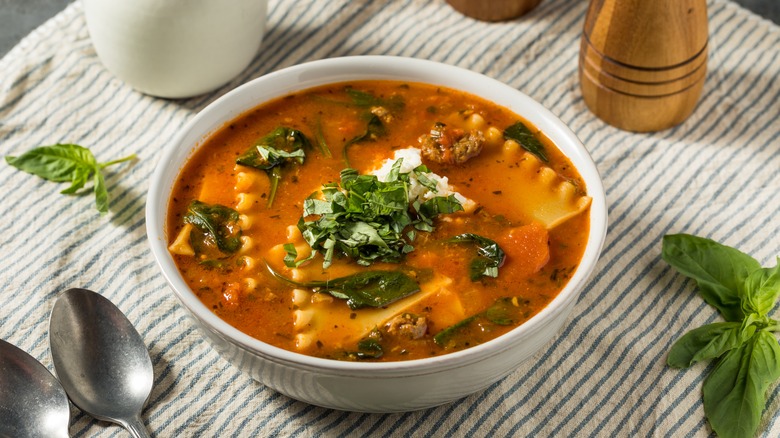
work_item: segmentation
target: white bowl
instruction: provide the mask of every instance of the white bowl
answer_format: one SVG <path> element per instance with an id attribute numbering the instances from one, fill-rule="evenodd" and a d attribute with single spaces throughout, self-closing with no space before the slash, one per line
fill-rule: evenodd
<path id="1" fill-rule="evenodd" d="M 152 179 L 147 200 L 146 225 L 152 252 L 162 272 L 176 295 L 205 336 L 224 358 L 265 385 L 293 398 L 316 405 L 343 410 L 369 412 L 397 412 L 421 409 L 447 403 L 483 389 L 512 372 L 555 336 L 571 311 L 595 266 L 606 234 L 607 210 L 603 185 L 591 157 L 573 132 L 547 109 L 517 90 L 483 75 L 456 67 L 418 59 L 375 56 L 366 56 L 320 60 L 280 70 L 242 85 L 214 102 L 194 117 L 165 150 Z M 202 304 L 180 275 L 167 249 L 166 214 L 173 185 L 183 165 L 207 136 L 242 113 L 264 102 L 300 90 L 324 84 L 360 79 L 381 79 L 423 82 L 466 91 L 508 108 L 525 118 L 547 135 L 574 164 L 585 181 L 592 200 L 588 241 L 581 263 L 567 285 L 547 307 L 516 329 L 490 342 L 461 351 L 427 359 L 382 363 L 347 362 L 311 357 L 277 348 L 246 335 L 223 321 Z"/>

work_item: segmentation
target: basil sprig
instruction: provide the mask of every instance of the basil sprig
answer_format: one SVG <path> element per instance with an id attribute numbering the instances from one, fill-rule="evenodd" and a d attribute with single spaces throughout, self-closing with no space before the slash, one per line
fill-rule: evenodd
<path id="1" fill-rule="evenodd" d="M 780 377 L 780 345 L 772 332 L 780 331 L 778 322 L 768 316 L 780 295 L 780 256 L 775 268 L 762 268 L 756 260 L 740 251 L 705 238 L 682 234 L 664 236 L 662 258 L 681 273 L 695 280 L 700 294 L 705 301 L 717 309 L 726 321 L 709 324 L 690 331 L 675 342 L 668 355 L 667 364 L 672 367 L 686 368 L 697 362 L 712 359 L 717 361 L 703 385 L 704 410 L 712 429 L 722 438 L 754 436 L 759 425 L 768 387 Z"/>
<path id="2" fill-rule="evenodd" d="M 6 162 L 12 166 L 23 171 L 53 182 L 70 182 L 71 186 L 59 193 L 73 196 L 92 178 L 96 207 L 101 214 L 107 213 L 109 209 L 109 198 L 102 170 L 109 166 L 136 158 L 134 154 L 120 159 L 99 163 L 89 149 L 75 144 L 57 144 L 37 147 L 18 156 L 5 156 Z"/>

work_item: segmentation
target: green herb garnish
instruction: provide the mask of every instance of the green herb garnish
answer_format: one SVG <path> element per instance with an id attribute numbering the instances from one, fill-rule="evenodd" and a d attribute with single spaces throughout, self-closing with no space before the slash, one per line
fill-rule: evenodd
<path id="1" fill-rule="evenodd" d="M 298 287 L 302 287 L 329 294 L 336 298 L 346 300 L 347 305 L 354 310 L 366 307 L 372 307 L 376 308 L 385 306 L 415 293 L 419 292 L 420 288 L 418 283 L 406 274 L 400 271 L 374 270 L 365 271 L 351 275 L 323 281 L 299 282 L 283 276 L 266 263 L 267 268 L 272 275 L 278 279 Z"/>
<path id="2" fill-rule="evenodd" d="M 544 162 L 548 162 L 549 160 L 546 154 L 544 146 L 522 122 L 519 121 L 505 129 L 503 134 L 504 138 L 513 140 L 519 143 L 524 149 L 538 157 L 538 158 Z"/>
<path id="3" fill-rule="evenodd" d="M 71 186 L 59 193 L 73 196 L 89 181 L 93 177 L 93 191 L 95 195 L 96 208 L 102 215 L 109 211 L 109 200 L 102 169 L 115 164 L 136 158 L 135 154 L 119 159 L 99 164 L 89 149 L 75 144 L 57 144 L 50 146 L 43 146 L 37 147 L 17 157 L 5 156 L 7 163 L 20 170 L 54 182 L 70 182 Z"/>
<path id="4" fill-rule="evenodd" d="M 469 267 L 470 277 L 471 281 L 478 281 L 481 277 L 485 276 L 494 278 L 498 276 L 498 268 L 503 265 L 505 258 L 505 253 L 495 241 L 472 233 L 464 233 L 447 240 L 448 243 L 473 243 L 477 248 L 477 256 L 471 260 Z"/>
<path id="5" fill-rule="evenodd" d="M 305 135 L 297 130 L 281 126 L 265 136 L 238 158 L 235 163 L 265 171 L 269 176 L 271 183 L 271 187 L 267 205 L 270 209 L 273 203 L 278 185 L 282 177 L 282 170 L 287 163 L 303 164 L 305 157 L 305 149 L 311 147 L 311 143 Z"/>
<path id="6" fill-rule="evenodd" d="M 286 253 L 283 261 L 286 267 L 293 268 L 298 267 L 304 263 L 314 258 L 317 253 L 313 251 L 311 252 L 310 256 L 300 260 L 296 260 L 298 255 L 294 244 L 290 243 L 285 243 L 283 247 Z"/>
<path id="7" fill-rule="evenodd" d="M 664 236 L 662 258 L 681 273 L 695 280 L 700 294 L 705 301 L 717 309 L 727 321 L 709 324 L 690 331 L 675 342 L 668 354 L 667 365 L 677 368 L 686 368 L 700 361 L 714 359 L 716 364 L 703 384 L 704 411 L 713 430 L 721 437 L 753 437 L 757 429 L 766 401 L 766 392 L 769 386 L 780 377 L 780 345 L 772 332 L 780 331 L 779 323 L 768 316 L 780 293 L 780 256 L 775 268 L 762 268 L 756 260 L 738 250 L 704 238 L 682 234 Z"/>
<path id="8" fill-rule="evenodd" d="M 423 203 L 414 202 L 410 207 L 409 192 L 409 173 L 399 172 L 402 160 L 398 160 L 394 164 L 387 181 L 380 181 L 375 175 L 359 175 L 355 169 L 342 169 L 340 185 L 335 183 L 328 184 L 304 202 L 304 212 L 298 224 L 304 238 L 314 251 L 324 254 L 323 268 L 329 267 L 335 254 L 343 254 L 353 259 L 359 264 L 366 266 L 376 261 L 399 262 L 403 256 L 414 249 L 405 230 L 408 226 L 424 231 L 432 231 L 434 218 L 437 214 L 458 212 L 463 208 L 454 196 L 433 198 Z M 306 216 L 318 216 L 317 220 L 305 221 Z"/>
<path id="9" fill-rule="evenodd" d="M 223 266 L 216 260 L 223 260 L 238 251 L 242 244 L 240 227 L 238 227 L 239 213 L 232 209 L 218 204 L 211 205 L 195 200 L 190 203 L 184 219 L 184 223 L 193 225 L 193 229 L 190 235 L 190 243 L 201 263 L 213 266 Z"/>

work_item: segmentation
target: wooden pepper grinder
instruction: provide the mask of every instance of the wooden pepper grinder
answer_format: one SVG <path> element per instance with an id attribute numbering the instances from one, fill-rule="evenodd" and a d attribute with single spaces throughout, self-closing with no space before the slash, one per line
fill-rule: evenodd
<path id="1" fill-rule="evenodd" d="M 447 3 L 459 12 L 465 15 L 479 20 L 491 22 L 509 20 L 516 18 L 528 12 L 533 9 L 539 4 L 541 0 L 447 0 Z"/>
<path id="2" fill-rule="evenodd" d="M 579 73 L 583 98 L 589 109 L 606 122 L 621 129 L 639 132 L 657 131 L 672 127 L 682 122 L 692 113 L 700 96 L 706 74 L 708 30 L 706 0 L 591 0 L 585 22 L 579 58 Z"/>

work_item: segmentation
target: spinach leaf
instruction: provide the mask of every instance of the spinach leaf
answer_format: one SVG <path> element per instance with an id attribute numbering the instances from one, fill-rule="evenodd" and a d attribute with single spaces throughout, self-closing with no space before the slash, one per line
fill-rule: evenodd
<path id="1" fill-rule="evenodd" d="M 359 341 L 357 345 L 359 351 L 349 354 L 353 355 L 359 359 L 377 359 L 383 356 L 383 348 L 381 344 L 382 336 L 378 329 L 374 329 L 364 338 Z"/>
<path id="2" fill-rule="evenodd" d="M 419 284 L 408 275 L 400 271 L 375 270 L 363 271 L 355 274 L 324 281 L 298 282 L 283 276 L 272 268 L 266 263 L 267 268 L 272 275 L 278 279 L 298 287 L 303 287 L 330 294 L 334 297 L 345 300 L 348 306 L 354 310 L 366 307 L 372 307 L 376 308 L 385 306 L 420 291 Z"/>
<path id="3" fill-rule="evenodd" d="M 317 121 L 315 127 L 315 138 L 320 148 L 320 150 L 325 157 L 330 158 L 333 156 L 327 144 L 322 130 L 321 117 L 318 116 Z"/>
<path id="4" fill-rule="evenodd" d="M 765 402 L 765 395 L 768 388 L 780 375 L 780 345 L 771 333 L 761 330 L 739 347 L 729 351 L 719 361 L 705 381 L 703 387 L 704 410 L 714 431 L 722 438 L 737 437 L 753 437 L 758 427 Z"/>
<path id="5" fill-rule="evenodd" d="M 304 239 L 314 251 L 323 254 L 323 268 L 329 267 L 335 254 L 343 254 L 353 259 L 359 264 L 367 266 L 377 261 L 397 262 L 414 249 L 411 243 L 412 237 L 405 229 L 410 226 L 427 231 L 433 230 L 433 218 L 440 214 L 462 210 L 460 203 L 453 197 L 436 197 L 431 199 L 433 206 L 415 210 L 409 201 L 409 173 L 391 172 L 388 181 L 380 181 L 375 175 L 359 175 L 356 170 L 348 168 L 341 171 L 340 184 L 325 184 L 322 189 L 305 200 L 303 215 L 297 223 Z M 316 220 L 306 221 L 304 217 L 318 216 Z M 400 159 L 394 164 L 393 169 L 400 169 Z"/>
<path id="6" fill-rule="evenodd" d="M 750 273 L 760 268 L 759 263 L 751 257 L 738 250 L 720 244 L 709 239 L 682 234 L 664 236 L 663 243 L 662 258 L 681 273 L 695 280 L 699 288 L 700 293 L 706 302 L 718 309 L 727 321 L 741 321 L 745 315 L 740 306 L 740 291 L 745 281 Z"/>
<path id="7" fill-rule="evenodd" d="M 201 262 L 211 263 L 215 260 L 224 259 L 238 251 L 241 246 L 241 231 L 237 224 L 240 215 L 233 209 L 217 204 L 211 205 L 195 200 L 190 203 L 183 222 L 194 226 L 190 236 L 190 242 Z"/>
<path id="8" fill-rule="evenodd" d="M 541 142 L 534 135 L 522 122 L 519 121 L 505 129 L 503 134 L 504 138 L 513 140 L 519 143 L 524 149 L 538 157 L 543 162 L 549 162 L 545 149 Z"/>
<path id="9" fill-rule="evenodd" d="M 134 154 L 123 158 L 99 164 L 89 149 L 75 144 L 57 144 L 49 146 L 41 146 L 26 152 L 19 156 L 5 156 L 6 162 L 12 166 L 23 171 L 53 182 L 70 182 L 71 186 L 63 190 L 61 194 L 71 195 L 75 194 L 84 187 L 92 176 L 93 180 L 93 189 L 97 209 L 102 215 L 109 211 L 109 200 L 102 169 L 115 164 L 134 159 Z"/>
<path id="10" fill-rule="evenodd" d="M 359 107 L 368 108 L 377 106 L 384 107 L 391 111 L 399 111 L 404 108 L 405 104 L 401 96 L 395 95 L 387 99 L 379 98 L 368 92 L 358 90 L 351 88 L 347 88 L 346 91 L 352 100 L 352 104 Z"/>
<path id="11" fill-rule="evenodd" d="M 780 323 L 766 316 L 780 295 L 780 264 L 772 268 L 762 268 L 756 260 L 741 252 L 708 239 L 687 235 L 664 236 L 662 254 L 664 259 L 679 271 L 696 280 L 701 296 L 721 313 L 728 321 L 707 325 L 691 331 L 679 339 L 670 350 L 666 363 L 675 367 L 687 367 L 700 360 L 715 359 L 716 364 L 703 384 L 704 411 L 712 428 L 720 437 L 752 437 L 756 432 L 766 400 L 766 392 L 769 386 L 780 377 L 780 345 L 772 332 L 780 331 Z"/>
<path id="12" fill-rule="evenodd" d="M 343 148 L 343 157 L 348 168 L 350 165 L 348 155 L 349 148 L 353 145 L 365 141 L 374 141 L 378 138 L 386 135 L 386 128 L 379 117 L 374 114 L 369 114 L 368 119 L 367 126 L 365 131 L 346 142 Z"/>
<path id="13" fill-rule="evenodd" d="M 737 322 L 719 322 L 709 324 L 690 331 L 676 341 L 670 350 L 667 359 L 667 364 L 672 367 L 679 368 L 686 368 L 700 361 L 717 358 L 726 352 L 738 347 L 755 333 L 755 327 L 748 333 L 741 332 L 742 324 Z"/>
<path id="14" fill-rule="evenodd" d="M 446 328 L 437 333 L 433 338 L 434 342 L 440 347 L 449 349 L 458 348 L 462 348 L 479 343 L 479 339 L 475 338 L 472 333 L 476 328 L 472 326 L 478 325 L 481 326 L 476 332 L 490 331 L 490 325 L 505 326 L 512 325 L 518 323 L 524 319 L 524 315 L 517 297 L 503 297 L 498 299 L 489 307 L 484 311 L 466 318 L 453 325 Z"/>
<path id="15" fill-rule="evenodd" d="M 503 264 L 505 260 L 505 253 L 495 241 L 476 234 L 469 233 L 465 233 L 453 237 L 447 240 L 448 243 L 474 243 L 477 247 L 477 256 L 471 261 L 469 266 L 470 278 L 473 281 L 478 281 L 481 277 L 485 276 L 494 278 L 498 276 L 498 270 Z"/>
<path id="16" fill-rule="evenodd" d="M 269 209 L 272 206 L 279 183 L 283 175 L 281 170 L 289 163 L 303 164 L 305 157 L 305 149 L 311 148 L 311 143 L 303 133 L 297 130 L 280 126 L 262 138 L 254 145 L 236 159 L 236 163 L 242 165 L 265 171 L 269 176 L 271 183 L 270 193 L 267 205 Z"/>

